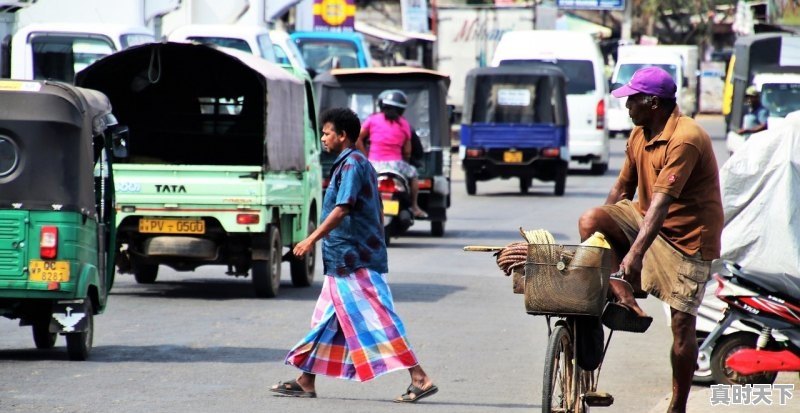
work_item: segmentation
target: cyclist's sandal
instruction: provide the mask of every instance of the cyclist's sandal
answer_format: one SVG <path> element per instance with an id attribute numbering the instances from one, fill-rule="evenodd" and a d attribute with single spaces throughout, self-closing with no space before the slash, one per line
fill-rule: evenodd
<path id="1" fill-rule="evenodd" d="M 603 324 L 611 330 L 616 330 L 637 333 L 643 333 L 647 331 L 652 322 L 653 318 L 649 316 L 639 316 L 630 308 L 620 303 L 614 302 L 608 302 L 601 317 Z"/>

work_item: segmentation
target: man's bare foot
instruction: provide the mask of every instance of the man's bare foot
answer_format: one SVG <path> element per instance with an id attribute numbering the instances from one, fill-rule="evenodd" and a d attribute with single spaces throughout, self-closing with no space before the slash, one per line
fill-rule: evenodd
<path id="1" fill-rule="evenodd" d="M 609 286 L 610 291 L 617 299 L 619 303 L 627 307 L 636 313 L 639 317 L 648 317 L 647 313 L 639 306 L 634 296 L 632 287 L 626 280 L 611 278 Z"/>

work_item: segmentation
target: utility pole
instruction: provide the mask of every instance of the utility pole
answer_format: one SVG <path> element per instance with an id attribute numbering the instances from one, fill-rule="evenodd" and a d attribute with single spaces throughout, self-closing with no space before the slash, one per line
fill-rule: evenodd
<path id="1" fill-rule="evenodd" d="M 630 43 L 632 39 L 632 16 L 633 0 L 625 0 L 625 6 L 623 15 L 623 19 L 621 27 L 621 44 Z"/>

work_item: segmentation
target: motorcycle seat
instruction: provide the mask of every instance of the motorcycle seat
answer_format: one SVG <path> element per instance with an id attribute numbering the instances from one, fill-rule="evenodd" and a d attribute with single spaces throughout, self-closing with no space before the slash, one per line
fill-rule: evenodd
<path id="1" fill-rule="evenodd" d="M 737 275 L 747 281 L 767 290 L 775 293 L 780 296 L 800 301 L 800 277 L 784 273 L 768 273 L 749 270 L 739 269 Z"/>

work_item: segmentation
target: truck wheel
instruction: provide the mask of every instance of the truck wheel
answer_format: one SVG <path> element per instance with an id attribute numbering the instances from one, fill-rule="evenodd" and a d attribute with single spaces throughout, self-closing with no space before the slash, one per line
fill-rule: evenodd
<path id="1" fill-rule="evenodd" d="M 531 186 L 532 182 L 532 178 L 526 177 L 520 177 L 520 190 L 521 194 L 528 194 L 530 186 Z"/>
<path id="2" fill-rule="evenodd" d="M 591 165 L 591 169 L 590 173 L 593 175 L 604 175 L 605 173 L 608 169 L 608 163 L 594 163 Z"/>
<path id="3" fill-rule="evenodd" d="M 758 337 L 753 334 L 731 334 L 733 335 L 724 336 L 717 341 L 713 350 L 711 360 L 711 372 L 715 383 L 727 385 L 772 384 L 775 380 L 778 372 L 765 372 L 748 375 L 743 375 L 736 372 L 729 368 L 726 364 L 726 360 L 737 351 L 743 349 L 751 349 L 755 348 Z"/>
<path id="4" fill-rule="evenodd" d="M 557 196 L 563 196 L 565 189 L 568 167 L 568 162 L 562 162 L 558 167 L 555 178 L 555 185 L 554 194 Z"/>
<path id="5" fill-rule="evenodd" d="M 37 349 L 50 349 L 54 347 L 57 339 L 57 333 L 53 333 L 49 332 L 49 318 L 34 322 L 32 326 L 32 332 L 35 345 Z"/>
<path id="6" fill-rule="evenodd" d="M 465 170 L 465 175 L 466 191 L 468 195 L 475 195 L 476 191 L 476 180 L 473 172 L 472 172 L 468 170 L 466 172 Z"/>
<path id="7" fill-rule="evenodd" d="M 436 237 L 440 237 L 444 236 L 445 230 L 445 221 L 431 221 L 431 232 L 432 236 Z"/>
<path id="8" fill-rule="evenodd" d="M 86 298 L 85 314 L 87 327 L 85 332 L 69 333 L 65 334 L 66 338 L 68 355 L 70 360 L 75 361 L 83 361 L 87 359 L 92 347 L 93 339 L 93 306 L 92 301 L 88 298 Z"/>
<path id="9" fill-rule="evenodd" d="M 139 263 L 134 266 L 134 276 L 137 283 L 142 284 L 150 284 L 155 283 L 158 273 L 158 264 L 145 264 Z"/>
<path id="10" fill-rule="evenodd" d="M 316 245 L 311 251 L 302 258 L 298 258 L 293 255 L 290 261 L 290 266 L 292 283 L 294 287 L 307 287 L 311 285 L 314 279 L 316 256 Z M 311 219 L 308 224 L 308 234 L 311 234 L 316 228 L 316 223 Z"/>
<path id="11" fill-rule="evenodd" d="M 251 273 L 252 281 L 257 296 L 263 298 L 272 298 L 277 296 L 280 285 L 281 273 L 282 245 L 280 233 L 278 229 L 275 225 L 269 225 L 267 229 L 267 241 L 269 248 L 268 254 L 269 260 L 253 261 Z"/>

